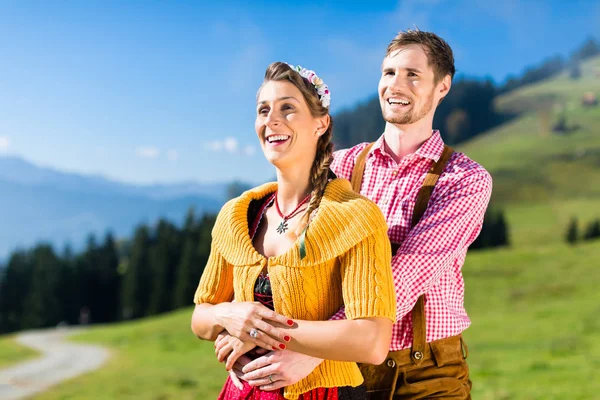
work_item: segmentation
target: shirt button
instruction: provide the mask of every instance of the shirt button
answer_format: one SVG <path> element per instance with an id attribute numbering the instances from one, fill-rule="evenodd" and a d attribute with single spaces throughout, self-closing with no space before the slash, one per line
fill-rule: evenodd
<path id="1" fill-rule="evenodd" d="M 398 171 L 397 170 L 393 170 L 395 171 L 392 171 L 392 176 L 394 176 L 394 177 L 398 175 Z"/>
<path id="2" fill-rule="evenodd" d="M 396 365 L 395 361 L 392 359 L 388 359 L 387 362 L 387 366 L 390 368 L 394 368 Z"/>

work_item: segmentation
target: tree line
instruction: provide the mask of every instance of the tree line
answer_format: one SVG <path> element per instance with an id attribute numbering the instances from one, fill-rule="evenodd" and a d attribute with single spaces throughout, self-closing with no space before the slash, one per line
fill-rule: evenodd
<path id="1" fill-rule="evenodd" d="M 84 250 L 76 254 L 68 247 L 59 255 L 50 245 L 41 243 L 29 250 L 17 250 L 11 254 L 4 268 L 0 269 L 0 334 L 19 330 L 52 326 L 62 323 L 72 324 L 85 323 L 105 323 L 149 316 L 191 305 L 194 292 L 209 255 L 214 216 L 206 215 L 196 218 L 194 212 L 190 210 L 181 229 L 162 218 L 153 228 L 143 224 L 137 227 L 131 240 L 117 243 L 109 232 L 99 244 L 93 235 L 89 237 Z"/>
<path id="2" fill-rule="evenodd" d="M 162 218 L 153 228 L 145 224 L 138 225 L 131 240 L 116 242 L 111 233 L 107 233 L 101 243 L 91 234 L 84 249 L 77 255 L 67 246 L 60 255 L 48 244 L 41 243 L 29 250 L 17 250 L 11 254 L 7 263 L 0 271 L 0 334 L 21 330 L 54 326 L 58 324 L 105 323 L 147 317 L 191 305 L 196 287 L 209 255 L 215 215 L 203 215 L 197 219 L 191 209 L 181 229 Z M 487 211 L 481 233 L 471 248 L 478 249 L 508 245 L 508 228 L 502 212 Z"/>

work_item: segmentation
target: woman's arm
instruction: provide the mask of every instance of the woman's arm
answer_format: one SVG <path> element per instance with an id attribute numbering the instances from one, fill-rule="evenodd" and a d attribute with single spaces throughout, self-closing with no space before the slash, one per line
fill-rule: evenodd
<path id="1" fill-rule="evenodd" d="M 388 353 L 391 340 L 391 334 L 392 320 L 384 317 L 375 317 L 352 320 L 324 321 L 296 321 L 296 325 L 288 329 L 292 338 L 288 345 L 289 350 L 324 359 L 360 362 L 378 365 L 384 361 Z"/>
<path id="2" fill-rule="evenodd" d="M 257 302 L 223 302 L 217 304 L 201 303 L 196 305 L 192 316 L 191 329 L 197 337 L 206 340 L 215 341 L 218 335 L 225 330 L 231 335 L 244 341 L 253 343 L 268 350 L 280 350 L 290 339 L 290 333 L 276 326 L 290 326 L 294 324 L 292 320 L 271 310 Z M 256 338 L 251 337 L 249 332 L 255 328 L 258 334 Z"/>
<path id="3" fill-rule="evenodd" d="M 387 356 L 391 340 L 391 332 L 392 320 L 382 317 L 351 320 L 307 321 L 297 320 L 293 327 L 281 327 L 292 341 L 287 342 L 287 349 L 321 359 L 343 361 L 360 362 L 377 365 L 381 364 Z M 217 358 L 221 361 L 225 361 L 227 370 L 232 369 L 237 359 L 253 347 L 253 343 L 241 340 L 233 335 L 221 338 L 217 345 Z"/>

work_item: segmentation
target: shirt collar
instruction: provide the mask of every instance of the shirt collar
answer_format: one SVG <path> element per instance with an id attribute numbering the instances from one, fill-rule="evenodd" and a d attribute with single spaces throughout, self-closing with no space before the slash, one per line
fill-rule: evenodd
<path id="1" fill-rule="evenodd" d="M 440 158 L 444 149 L 444 143 L 439 130 L 434 130 L 431 137 L 421 145 L 419 149 L 416 152 L 416 154 L 422 157 L 430 159 L 435 161 L 436 163 Z"/>
<path id="2" fill-rule="evenodd" d="M 444 147 L 444 143 L 439 130 L 433 130 L 432 135 L 429 139 L 425 141 L 415 153 L 417 155 L 424 158 L 430 159 L 436 162 L 440 160 Z M 369 156 L 373 154 L 384 155 L 388 156 L 385 151 L 384 137 L 383 133 L 374 144 Z"/>

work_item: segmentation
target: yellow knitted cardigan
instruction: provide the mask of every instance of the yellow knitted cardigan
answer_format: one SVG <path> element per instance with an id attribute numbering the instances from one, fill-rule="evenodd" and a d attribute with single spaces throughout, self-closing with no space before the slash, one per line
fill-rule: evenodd
<path id="1" fill-rule="evenodd" d="M 277 190 L 277 183 L 269 183 L 248 191 L 224 205 L 217 218 L 212 234 L 211 253 L 194 298 L 195 304 L 235 301 L 254 301 L 254 285 L 261 271 L 266 267 L 270 277 L 275 311 L 292 319 L 305 320 L 327 320 L 344 305 L 347 318 L 386 317 L 395 321 L 395 296 L 391 272 L 391 252 L 385 220 L 377 205 L 353 191 L 349 182 L 344 179 L 335 179 L 328 184 L 317 212 L 305 235 L 306 256 L 300 259 L 299 240 L 284 254 L 267 258 L 256 251 L 249 235 L 248 210 L 250 201 L 263 198 Z M 286 399 L 295 399 L 301 394 L 320 387 L 358 386 L 364 381 L 356 363 L 326 360 L 309 375 L 298 383 L 285 388 L 284 395 Z"/>

